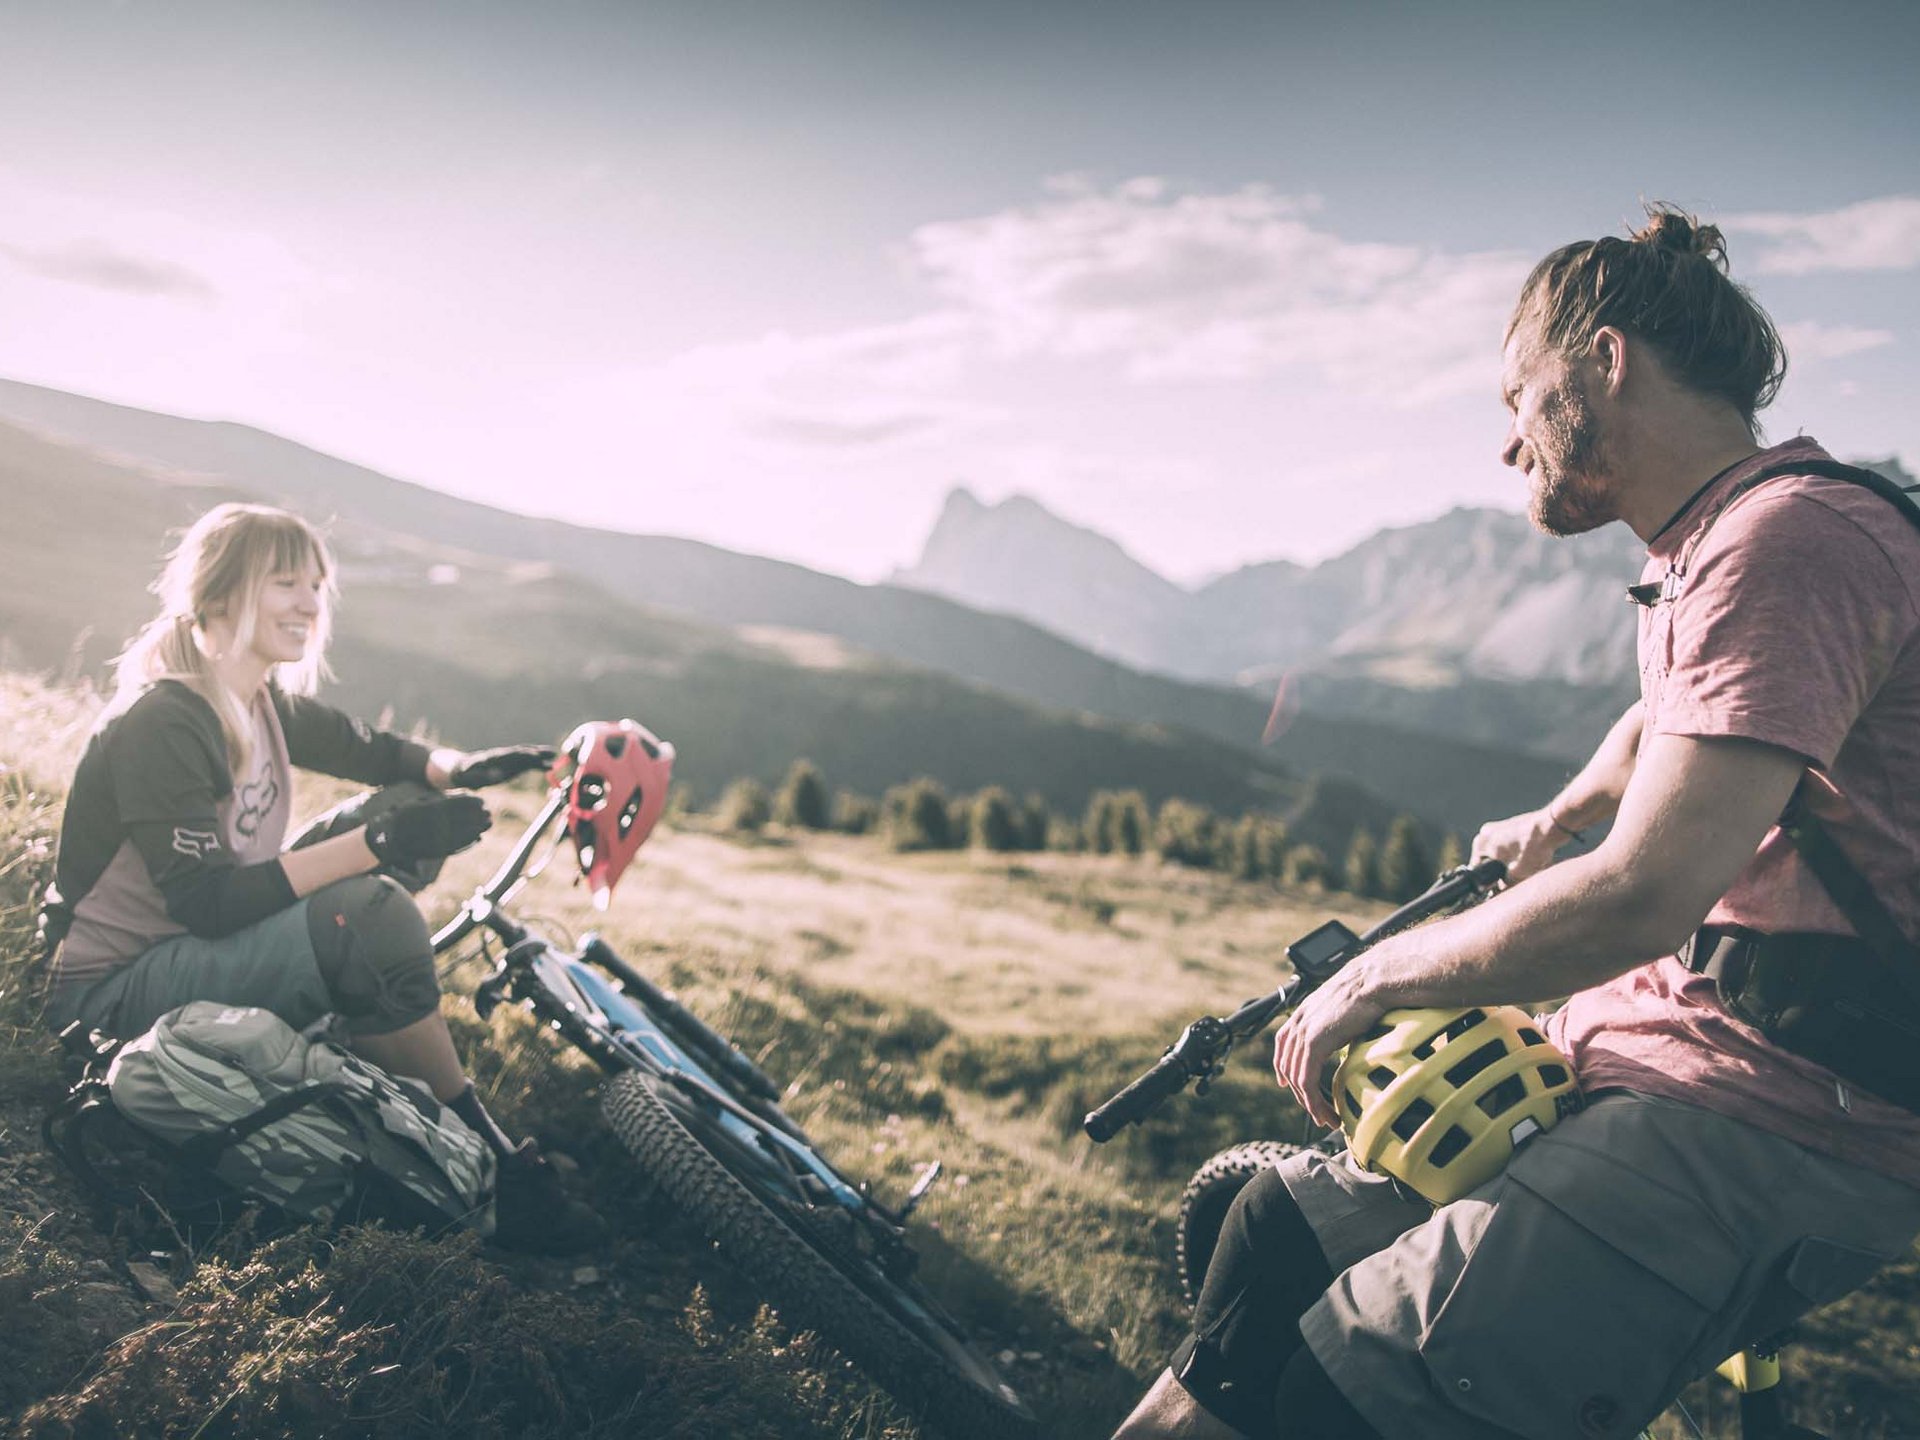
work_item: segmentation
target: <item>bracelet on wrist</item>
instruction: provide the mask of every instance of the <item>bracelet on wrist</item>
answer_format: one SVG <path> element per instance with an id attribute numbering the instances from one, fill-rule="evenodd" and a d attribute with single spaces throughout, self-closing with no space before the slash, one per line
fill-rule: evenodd
<path id="1" fill-rule="evenodd" d="M 1553 827 L 1577 842 L 1584 842 L 1584 832 L 1568 826 L 1556 816 L 1549 806 L 1543 811 Z"/>

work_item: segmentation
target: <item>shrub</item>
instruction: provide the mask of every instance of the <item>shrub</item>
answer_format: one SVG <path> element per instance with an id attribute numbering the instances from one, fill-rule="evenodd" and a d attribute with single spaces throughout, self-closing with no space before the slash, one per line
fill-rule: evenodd
<path id="1" fill-rule="evenodd" d="M 970 838 L 973 845 L 990 851 L 1003 852 L 1021 848 L 1022 830 L 1016 816 L 1011 797 L 1001 786 L 989 786 L 974 797 L 971 818 Z"/>
<path id="2" fill-rule="evenodd" d="M 721 798 L 718 813 L 721 824 L 728 830 L 742 832 L 756 832 L 763 828 L 771 817 L 771 802 L 766 787 L 753 778 L 739 778 L 729 785 Z"/>
<path id="3" fill-rule="evenodd" d="M 1020 836 L 1020 849 L 1038 851 L 1049 848 L 1049 835 L 1052 819 L 1048 805 L 1044 797 L 1036 793 L 1030 793 L 1022 804 L 1018 817 Z"/>
<path id="4" fill-rule="evenodd" d="M 1283 864 L 1282 879 L 1289 885 L 1303 887 L 1319 883 L 1327 877 L 1327 863 L 1325 855 L 1318 847 L 1308 844 L 1291 846 L 1286 852 Z"/>
<path id="5" fill-rule="evenodd" d="M 1434 877 L 1436 864 L 1417 823 L 1411 815 L 1402 814 L 1391 823 L 1380 857 L 1380 891 L 1381 897 L 1398 903 L 1411 899 L 1426 889 Z"/>
<path id="6" fill-rule="evenodd" d="M 852 835 L 865 835 L 874 830 L 878 824 L 879 806 L 873 799 L 850 790 L 842 789 L 835 796 L 832 809 L 831 828 Z"/>
<path id="7" fill-rule="evenodd" d="M 1064 853 L 1079 853 L 1085 849 L 1085 839 L 1082 829 L 1071 820 L 1056 816 L 1049 819 L 1046 835 L 1046 850 Z"/>
<path id="8" fill-rule="evenodd" d="M 799 758 L 791 766 L 777 796 L 774 807 L 774 818 L 784 825 L 814 830 L 828 829 L 831 819 L 827 792 L 818 768 L 809 760 Z"/>
<path id="9" fill-rule="evenodd" d="M 1193 802 L 1175 798 L 1163 802 L 1153 828 L 1153 846 L 1162 858 L 1170 862 L 1194 868 L 1212 868 L 1217 860 L 1217 834 L 1220 824 L 1210 810 Z"/>
<path id="10" fill-rule="evenodd" d="M 1377 897 L 1381 892 L 1380 866 L 1378 845 L 1372 833 L 1364 827 L 1357 827 L 1352 836 L 1343 869 L 1344 887 L 1350 894 L 1371 898 Z"/>
<path id="11" fill-rule="evenodd" d="M 1435 867 L 1438 872 L 1443 873 L 1461 866 L 1465 864 L 1467 851 L 1460 837 L 1456 834 L 1449 832 L 1443 840 Z"/>
<path id="12" fill-rule="evenodd" d="M 952 842 L 947 798 L 939 782 L 922 776 L 906 784 L 890 788 L 882 798 L 880 826 L 882 835 L 891 848 L 902 851 L 951 848 Z"/>

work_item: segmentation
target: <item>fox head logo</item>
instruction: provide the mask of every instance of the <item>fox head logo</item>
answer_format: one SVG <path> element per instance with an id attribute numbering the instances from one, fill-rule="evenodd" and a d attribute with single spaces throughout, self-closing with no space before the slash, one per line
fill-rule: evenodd
<path id="1" fill-rule="evenodd" d="M 194 859 L 203 860 L 221 849 L 220 839 L 216 831 L 191 829 L 186 827 L 175 826 L 172 833 L 172 847 L 176 852 Z"/>

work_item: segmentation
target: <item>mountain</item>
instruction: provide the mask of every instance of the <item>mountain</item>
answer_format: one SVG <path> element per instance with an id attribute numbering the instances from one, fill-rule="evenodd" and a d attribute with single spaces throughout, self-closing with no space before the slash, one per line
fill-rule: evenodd
<path id="1" fill-rule="evenodd" d="M 1126 553 L 1114 540 L 1059 518 L 1032 499 L 1020 495 L 987 507 L 963 487 L 952 490 L 914 568 L 899 577 L 906 585 L 948 597 L 977 610 L 1016 613 L 1103 656 L 1137 667 L 1178 673 L 1160 660 L 1179 651 L 1185 637 L 1181 615 L 1185 592 Z"/>
<path id="2" fill-rule="evenodd" d="M 327 692 L 340 705 L 408 727 L 429 721 L 462 746 L 558 737 L 584 717 L 634 714 L 680 745 L 677 779 L 704 799 L 741 774 L 775 783 L 796 756 L 812 757 L 832 784 L 869 792 L 927 773 L 958 793 L 1000 783 L 1077 816 L 1094 789 L 1141 788 L 1154 802 L 1181 795 L 1228 814 L 1257 809 L 1282 816 L 1294 836 L 1337 854 L 1356 824 L 1380 831 L 1401 807 L 1345 781 L 1299 776 L 1270 756 L 1194 734 L 1046 709 L 993 690 L 787 630 L 732 630 L 631 604 L 560 570 L 453 549 L 357 521 L 341 523 L 335 535 L 344 591 L 332 661 L 341 678 Z M 95 674 L 152 608 L 144 587 L 158 564 L 164 533 L 243 490 L 175 475 L 167 478 L 0 423 L 0 600 L 0 661 L 11 667 Z"/>
<path id="3" fill-rule="evenodd" d="M 963 489 L 953 492 L 917 561 L 895 579 L 987 609 L 1021 616 L 1087 646 L 1145 668 L 1200 681 L 1243 683 L 1297 670 L 1360 674 L 1425 688 L 1470 678 L 1520 682 L 1545 680 L 1600 687 L 1616 686 L 1634 676 L 1632 624 L 1617 595 L 1637 575 L 1643 551 L 1634 536 L 1616 526 L 1569 542 L 1543 536 L 1518 514 L 1492 509 L 1457 509 L 1433 521 L 1382 531 L 1340 556 L 1312 568 L 1278 561 L 1244 567 L 1193 592 L 1170 583 L 1094 532 L 1065 523 L 1025 496 L 984 507 Z"/>
<path id="4" fill-rule="evenodd" d="M 1114 722 L 1190 731 L 1264 756 L 1294 773 L 1355 784 L 1445 828 L 1469 832 L 1484 819 L 1541 804 L 1565 777 L 1565 762 L 1397 727 L 1367 714 L 1331 717 L 1302 710 L 1268 747 L 1270 696 L 1232 687 L 1192 685 L 1116 664 L 1020 618 L 981 613 L 943 597 L 894 585 L 864 586 L 794 566 L 677 538 L 623 534 L 515 515 L 412 485 L 249 427 L 163 416 L 32 386 L 0 381 L 0 418 L 27 428 L 80 463 L 127 465 L 177 491 L 205 496 L 223 486 L 270 498 L 315 517 L 334 516 L 343 537 L 359 524 L 399 541 L 520 565 L 547 566 L 658 616 L 675 615 L 722 627 L 825 635 L 877 656 L 944 673 L 1034 704 Z M 156 538 L 138 568 L 148 574 L 159 552 Z M 124 635 L 100 617 L 101 634 Z"/>

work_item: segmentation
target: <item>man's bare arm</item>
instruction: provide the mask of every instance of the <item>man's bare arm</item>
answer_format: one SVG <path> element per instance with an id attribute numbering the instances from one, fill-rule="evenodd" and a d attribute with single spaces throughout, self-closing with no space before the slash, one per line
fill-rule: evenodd
<path id="1" fill-rule="evenodd" d="M 1275 1067 L 1280 1079 L 1319 1123 L 1335 1123 L 1316 1079 L 1331 1056 L 1393 1008 L 1504 1003 L 1567 995 L 1677 950 L 1752 858 L 1798 782 L 1805 762 L 1790 751 L 1750 741 L 1660 735 L 1646 742 L 1608 838 L 1597 850 L 1557 865 L 1468 912 L 1386 940 L 1338 972 L 1289 1015 L 1276 1034 Z"/>
<path id="2" fill-rule="evenodd" d="M 1620 804 L 1614 829 L 1596 851 L 1573 858 L 1468 913 L 1388 941 L 1360 962 L 1372 972 L 1369 989 L 1391 1005 L 1470 1004 L 1569 994 L 1677 950 L 1752 858 L 1803 774 L 1806 761 L 1788 750 L 1751 741 L 1661 735 L 1648 742 Z"/>
<path id="3" fill-rule="evenodd" d="M 1476 835 L 1471 850 L 1472 860 L 1498 859 L 1508 866 L 1510 883 L 1522 880 L 1551 864 L 1556 854 L 1582 830 L 1613 818 L 1634 774 L 1644 717 L 1643 705 L 1636 701 L 1613 725 L 1592 757 L 1554 799 L 1540 809 L 1484 825 Z"/>

